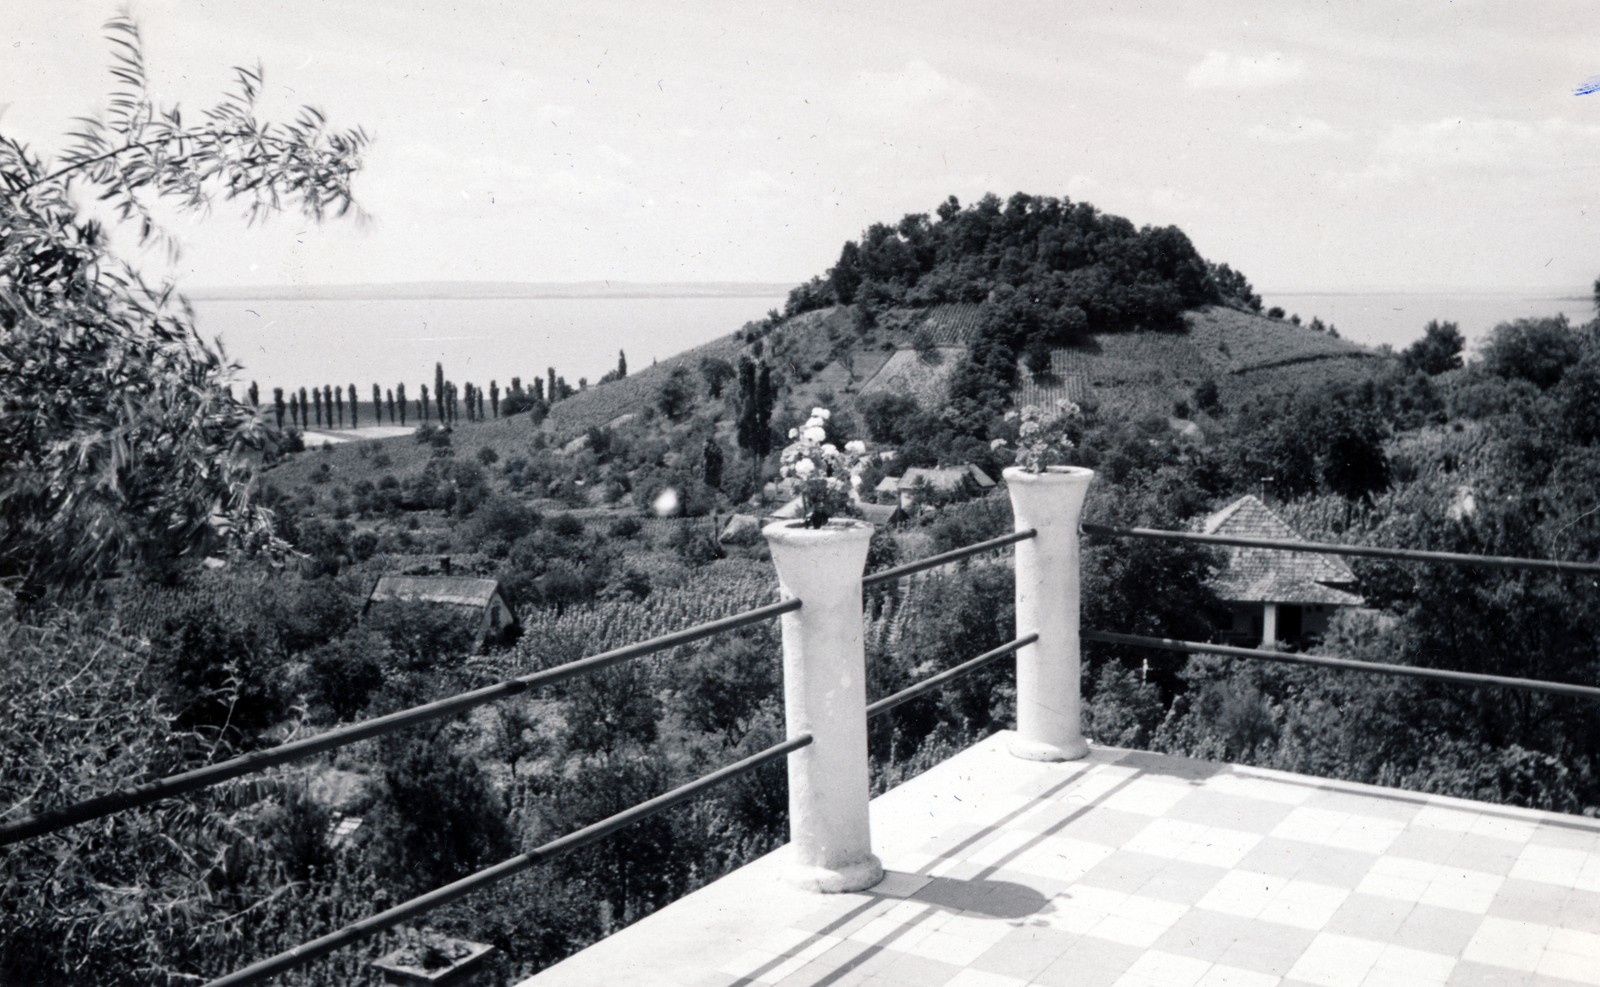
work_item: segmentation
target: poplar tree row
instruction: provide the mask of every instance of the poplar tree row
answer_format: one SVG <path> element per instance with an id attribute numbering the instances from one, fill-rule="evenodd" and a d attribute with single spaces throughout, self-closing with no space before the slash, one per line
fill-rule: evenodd
<path id="1" fill-rule="evenodd" d="M 514 377 L 505 393 L 493 379 L 486 390 L 468 382 L 459 386 L 445 378 L 442 363 L 436 362 L 432 392 L 426 384 L 419 385 L 419 398 L 410 406 L 403 382 L 388 391 L 375 382 L 371 389 L 372 424 L 382 425 L 386 408 L 389 424 L 408 425 L 408 409 L 414 417 L 424 423 L 436 420 L 445 425 L 453 424 L 462 412 L 470 423 L 531 410 L 539 421 L 550 404 L 587 389 L 588 379 L 580 378 L 576 390 L 550 366 L 546 378 L 534 378 L 531 389 L 524 389 L 521 377 Z M 360 428 L 358 391 L 352 382 L 344 390 L 327 384 L 320 388 L 273 389 L 273 414 L 280 431 L 287 425 L 297 430 L 346 427 L 344 408 L 349 407 L 349 428 Z M 625 355 L 619 351 L 618 367 L 601 378 L 601 384 L 627 376 Z M 252 407 L 260 406 L 259 387 L 252 381 L 246 395 Z"/>

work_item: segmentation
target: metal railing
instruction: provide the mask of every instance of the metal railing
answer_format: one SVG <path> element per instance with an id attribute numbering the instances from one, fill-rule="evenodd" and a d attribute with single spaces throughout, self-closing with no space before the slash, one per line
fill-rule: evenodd
<path id="1" fill-rule="evenodd" d="M 0 847 L 80 823 L 215 785 L 221 782 L 455 714 L 603 668 L 789 613 L 801 608 L 801 600 L 790 599 L 632 644 L 551 668 L 295 741 L 40 813 L 0 825 Z"/>
<path id="2" fill-rule="evenodd" d="M 867 705 L 867 714 L 869 718 L 888 712 L 899 705 L 933 691 L 953 680 L 970 673 L 1002 657 L 1013 654 L 1021 648 L 1039 641 L 1039 635 L 1030 633 L 1009 642 L 956 666 L 922 680 L 908 687 Z"/>
<path id="3" fill-rule="evenodd" d="M 1517 568 L 1576 573 L 1600 573 L 1600 563 L 1479 555 L 1419 550 L 1398 549 L 1289 540 L 1261 539 L 1144 528 L 1121 528 L 1085 523 L 1079 526 L 1084 534 L 1181 542 L 1210 545 L 1269 549 L 1298 552 L 1393 560 L 1504 568 Z"/>
<path id="4" fill-rule="evenodd" d="M 1048 543 L 1017 553 L 1019 623 L 1023 623 L 1023 568 L 1027 569 L 1030 621 L 1056 628 L 1061 640 L 1044 641 L 1035 627 L 1002 645 L 855 710 L 860 725 L 1011 654 L 1030 663 L 1027 689 L 1018 675 L 1018 733 L 1027 756 L 1081 756 L 1082 744 L 1075 722 L 1068 731 L 1076 741 L 1061 738 L 1062 688 L 1070 683 L 1070 708 L 1076 718 L 1077 651 L 1071 625 L 1051 625 L 1055 611 L 1038 609 L 1041 599 L 1075 608 L 1078 589 L 1076 531 L 1084 534 L 1452 564 L 1531 568 L 1557 572 L 1600 573 L 1600 564 L 1414 551 L 1085 524 L 1066 529 L 1049 528 Z M 839 581 L 814 583 L 818 613 L 802 612 L 802 600 L 793 598 L 388 715 L 0 825 L 1 846 L 450 715 L 643 656 L 783 615 L 786 664 L 791 646 L 804 653 L 803 639 L 831 621 L 829 595 L 840 591 Z M 606 819 L 214 981 L 208 987 L 237 987 L 257 983 L 342 948 L 687 801 L 713 787 L 802 750 L 838 742 L 803 718 L 807 731 Z M 1437 680 L 1480 687 L 1512 688 L 1600 699 L 1597 687 L 1096 631 L 1080 631 L 1082 640 L 1187 652 L 1208 653 L 1350 671 Z M 985 552 L 1040 538 L 1038 529 L 1028 528 L 869 575 L 847 574 L 865 590 Z M 1045 719 L 1024 723 L 1024 707 L 1048 710 Z M 1081 488 L 1078 501 L 1062 500 L 1061 514 L 1081 509 Z M 1059 669 L 1063 652 L 1043 649 L 1066 647 L 1073 667 Z M 1063 537 L 1071 540 L 1070 552 L 1062 556 Z M 1018 509 L 1018 524 L 1028 523 L 1028 514 Z M 832 661 L 816 654 L 807 660 Z"/>
<path id="5" fill-rule="evenodd" d="M 1479 687 L 1492 687 L 1600 699 L 1600 687 L 1470 672 L 1340 658 L 1110 632 L 1082 630 L 1082 640 L 1191 653 L 1203 653 L 1372 674 L 1432 680 Z M 1567 573 L 1600 573 L 1600 563 L 1398 549 L 1280 539 L 1262 539 L 1145 528 L 1121 528 L 1087 523 L 1079 525 L 1083 534 L 1346 556 L 1410 562 L 1523 569 Z"/>
<path id="6" fill-rule="evenodd" d="M 209 982 L 205 987 L 242 987 L 260 983 L 271 977 L 324 956 L 430 910 L 456 900 L 568 852 L 597 841 L 629 825 L 663 812 L 717 785 L 750 772 L 814 742 L 811 735 L 803 733 L 640 804 L 430 892 L 301 945 Z"/>
<path id="7" fill-rule="evenodd" d="M 1427 679 L 1481 687 L 1498 687 L 1600 699 L 1600 687 L 1406 665 L 1400 665 L 1304 654 L 1108 632 L 1084 631 L 1080 633 L 1083 640 L 1192 653 L 1204 653 L 1381 675 Z"/>

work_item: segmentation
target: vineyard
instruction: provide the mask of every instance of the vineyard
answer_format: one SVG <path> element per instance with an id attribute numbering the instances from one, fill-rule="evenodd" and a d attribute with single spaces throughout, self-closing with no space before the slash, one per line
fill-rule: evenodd
<path id="1" fill-rule="evenodd" d="M 978 330 L 981 307 L 978 303 L 952 303 L 930 307 L 917 328 L 927 330 L 939 346 L 967 346 L 975 337 Z"/>

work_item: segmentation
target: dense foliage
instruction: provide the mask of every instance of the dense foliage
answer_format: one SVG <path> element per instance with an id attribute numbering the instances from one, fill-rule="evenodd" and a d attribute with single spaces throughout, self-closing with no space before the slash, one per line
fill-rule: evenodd
<path id="1" fill-rule="evenodd" d="M 249 451 L 272 446 L 272 438 L 253 408 L 234 400 L 225 386 L 231 369 L 218 351 L 204 345 L 169 287 L 153 288 L 108 254 L 106 230 L 79 210 L 80 195 L 107 201 L 120 220 L 136 222 L 143 240 L 162 237 L 151 210 L 151 199 L 163 197 L 195 211 L 217 198 L 241 201 L 252 218 L 292 204 L 312 219 L 351 208 L 350 186 L 366 137 L 358 131 L 330 132 L 317 111 L 307 108 L 293 124 L 263 123 L 253 112 L 260 73 L 239 69 L 236 90 L 186 125 L 176 108 L 159 106 L 148 91 L 138 33 L 132 22 L 120 17 L 109 24 L 118 83 L 105 118 L 86 119 L 57 163 L 51 164 L 10 138 L 0 136 L 0 553 L 0 578 L 21 579 L 30 595 L 82 585 L 124 563 L 148 563 L 201 551 L 223 538 L 245 549 L 259 548 L 271 529 L 251 503 Z"/>
<path id="2" fill-rule="evenodd" d="M 1175 329 L 1181 311 L 1206 304 L 1229 303 L 1259 311 L 1260 301 L 1243 276 L 1224 265 L 1209 265 L 1177 227 L 1137 228 L 1126 219 L 1101 213 L 1090 204 L 1018 193 L 1003 202 L 992 193 L 964 209 L 953 195 L 936 210 L 936 221 L 925 214 L 909 214 L 896 225 L 872 224 L 858 241 L 847 241 L 834 268 L 792 291 L 787 307 L 790 315 L 833 304 L 857 304 L 870 310 L 895 305 L 925 306 L 945 302 L 983 302 L 998 288 L 1010 287 L 1026 300 L 1033 331 L 1055 345 L 1066 345 L 1089 333 Z"/>

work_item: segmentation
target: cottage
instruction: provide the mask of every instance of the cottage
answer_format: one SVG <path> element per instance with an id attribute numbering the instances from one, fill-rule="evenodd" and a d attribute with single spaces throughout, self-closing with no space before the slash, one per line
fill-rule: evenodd
<path id="1" fill-rule="evenodd" d="M 937 491 L 957 491 L 970 482 L 978 492 L 986 492 L 996 486 L 995 481 L 975 465 L 968 464 L 959 466 L 934 468 L 910 468 L 896 481 L 892 478 L 887 478 L 875 488 L 880 494 L 891 490 L 895 493 L 899 507 L 908 513 L 916 505 L 914 489 L 920 484 Z"/>
<path id="2" fill-rule="evenodd" d="M 477 646 L 482 647 L 486 643 L 514 638 L 521 630 L 520 623 L 498 580 L 485 578 L 438 576 L 386 575 L 378 580 L 365 605 L 364 612 L 375 603 L 391 602 L 416 603 L 450 607 L 469 615 L 478 614 Z"/>
<path id="3" fill-rule="evenodd" d="M 1294 641 L 1323 634 L 1331 617 L 1341 607 L 1360 607 L 1364 600 L 1352 592 L 1357 578 L 1340 557 L 1257 548 L 1229 547 L 1227 566 L 1212 579 L 1211 586 L 1230 611 L 1230 621 L 1224 632 L 1229 639 L 1246 644 L 1269 646 L 1279 641 Z M 1255 496 L 1247 495 L 1208 517 L 1203 524 L 1204 533 L 1243 538 L 1299 541 L 1305 540 Z"/>

